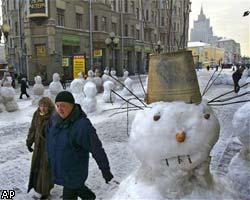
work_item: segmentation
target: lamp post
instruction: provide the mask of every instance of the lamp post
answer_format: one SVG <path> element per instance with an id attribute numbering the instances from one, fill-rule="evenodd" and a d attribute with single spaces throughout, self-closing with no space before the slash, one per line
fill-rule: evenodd
<path id="1" fill-rule="evenodd" d="M 4 23 L 4 24 L 0 26 L 0 38 L 1 40 L 3 34 L 5 39 L 3 43 L 1 41 L 1 44 L 6 44 L 8 41 L 8 37 L 10 30 L 10 26 L 8 24 Z"/>
<path id="2" fill-rule="evenodd" d="M 160 39 L 157 43 L 156 47 L 155 45 L 155 50 L 157 54 L 160 54 L 163 49 L 163 45 L 162 47 L 161 42 Z"/>
<path id="3" fill-rule="evenodd" d="M 109 49 L 110 47 L 112 58 L 112 67 L 113 69 L 115 65 L 114 60 L 114 48 L 118 46 L 119 42 L 119 38 L 115 36 L 115 34 L 116 33 L 112 32 L 108 35 L 110 36 L 105 39 L 105 44 L 106 44 Z M 110 73 L 111 69 L 109 66 L 109 71 Z"/>

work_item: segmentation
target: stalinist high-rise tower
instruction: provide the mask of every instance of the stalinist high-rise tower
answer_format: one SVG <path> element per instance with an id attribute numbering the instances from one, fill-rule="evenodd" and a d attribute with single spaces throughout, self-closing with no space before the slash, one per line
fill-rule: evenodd
<path id="1" fill-rule="evenodd" d="M 192 30 L 191 28 L 190 41 L 193 42 L 198 41 L 212 44 L 213 43 L 215 38 L 213 35 L 213 31 L 211 26 L 210 25 L 210 20 L 208 17 L 207 19 L 205 15 L 203 12 L 203 7 L 201 6 L 200 14 L 198 16 L 198 20 L 195 20 L 193 26 Z"/>

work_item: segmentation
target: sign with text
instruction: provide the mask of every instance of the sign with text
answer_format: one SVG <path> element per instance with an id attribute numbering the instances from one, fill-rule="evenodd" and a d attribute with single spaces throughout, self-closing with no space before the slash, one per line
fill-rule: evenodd
<path id="1" fill-rule="evenodd" d="M 28 12 L 29 12 L 28 16 L 29 18 L 38 17 L 48 17 L 48 0 L 29 0 L 28 3 L 29 1 L 28 9 L 29 7 Z"/>
<path id="2" fill-rule="evenodd" d="M 78 77 L 78 73 L 81 72 L 85 73 L 85 59 L 84 55 L 80 55 L 81 54 L 77 55 L 74 55 L 73 58 L 73 73 L 74 79 Z"/>
<path id="3" fill-rule="evenodd" d="M 37 44 L 39 45 L 35 45 L 36 53 L 37 57 L 45 57 L 46 55 L 46 48 L 45 44 Z"/>

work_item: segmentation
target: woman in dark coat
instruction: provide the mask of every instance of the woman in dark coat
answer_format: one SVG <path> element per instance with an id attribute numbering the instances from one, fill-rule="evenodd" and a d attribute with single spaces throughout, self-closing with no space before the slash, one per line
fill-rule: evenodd
<path id="1" fill-rule="evenodd" d="M 29 131 L 26 141 L 27 148 L 31 152 L 33 152 L 32 159 L 30 175 L 28 188 L 28 192 L 33 188 L 37 193 L 41 194 L 41 199 L 47 199 L 50 194 L 50 191 L 54 186 L 52 181 L 51 174 L 50 166 L 49 166 L 47 154 L 45 148 L 45 127 L 51 115 L 54 111 L 54 105 L 52 101 L 47 97 L 43 97 L 39 102 L 39 108 L 34 112 L 33 117 Z M 32 147 L 34 143 L 34 152 Z"/>

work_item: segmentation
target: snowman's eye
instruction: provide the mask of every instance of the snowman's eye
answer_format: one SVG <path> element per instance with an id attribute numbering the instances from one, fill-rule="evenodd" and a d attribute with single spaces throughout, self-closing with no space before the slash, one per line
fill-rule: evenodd
<path id="1" fill-rule="evenodd" d="M 154 115 L 153 119 L 155 120 L 153 121 L 158 121 L 160 118 L 161 117 L 160 114 L 156 114 L 157 115 Z"/>
<path id="2" fill-rule="evenodd" d="M 185 141 L 185 139 L 186 135 L 184 131 L 179 131 L 181 132 L 177 132 L 176 136 L 176 140 L 181 143 Z"/>
<path id="3" fill-rule="evenodd" d="M 211 114 L 208 113 L 204 114 L 204 118 L 207 119 L 211 118 L 210 117 L 210 115 Z"/>

